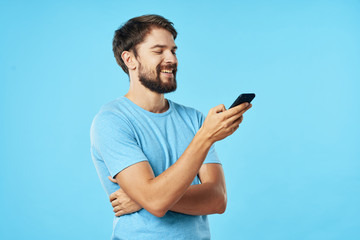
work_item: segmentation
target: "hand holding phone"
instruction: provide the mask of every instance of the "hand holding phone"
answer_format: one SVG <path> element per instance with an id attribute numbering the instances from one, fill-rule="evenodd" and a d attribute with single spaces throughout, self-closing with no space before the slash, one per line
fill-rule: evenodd
<path id="1" fill-rule="evenodd" d="M 232 134 L 239 128 L 239 124 L 243 121 L 243 114 L 252 106 L 245 106 L 241 109 L 226 110 L 225 106 L 222 104 L 210 109 L 210 110 L 201 128 L 203 130 L 200 132 L 206 132 L 207 137 L 214 143 L 215 142 L 223 139 Z M 250 102 L 255 98 L 255 94 L 252 93 L 248 94 L 241 94 L 234 102 L 229 109 L 234 107 L 242 103 L 246 102 Z M 223 116 L 219 116 L 220 113 Z"/>

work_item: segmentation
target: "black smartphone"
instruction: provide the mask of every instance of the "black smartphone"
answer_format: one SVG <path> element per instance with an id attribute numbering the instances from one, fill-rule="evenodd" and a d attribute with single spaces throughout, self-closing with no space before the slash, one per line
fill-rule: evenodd
<path id="1" fill-rule="evenodd" d="M 240 95 L 234 102 L 230 107 L 229 109 L 237 106 L 240 104 L 244 103 L 245 102 L 251 103 L 251 101 L 255 98 L 255 94 L 253 93 L 242 93 L 244 94 L 240 94 Z"/>

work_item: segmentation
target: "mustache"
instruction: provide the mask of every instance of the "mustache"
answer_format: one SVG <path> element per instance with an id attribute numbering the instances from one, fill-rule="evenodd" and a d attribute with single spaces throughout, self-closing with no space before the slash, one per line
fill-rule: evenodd
<path id="1" fill-rule="evenodd" d="M 177 72 L 177 64 L 167 64 L 165 65 L 158 65 L 156 69 L 157 69 L 157 72 L 160 72 L 162 68 L 163 69 L 172 69 L 174 74 L 175 73 Z"/>

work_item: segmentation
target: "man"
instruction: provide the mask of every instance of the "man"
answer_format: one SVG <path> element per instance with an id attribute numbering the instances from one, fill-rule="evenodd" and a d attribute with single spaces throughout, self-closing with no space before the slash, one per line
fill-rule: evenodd
<path id="1" fill-rule="evenodd" d="M 243 118 L 243 114 L 250 108 L 252 104 L 244 103 L 227 111 L 223 105 L 212 108 L 206 118 L 197 110 L 181 105 L 164 98 L 164 94 L 176 90 L 176 75 L 178 63 L 176 56 L 175 40 L 177 33 L 170 21 L 158 15 L 146 15 L 131 19 L 115 32 L 113 43 L 114 54 L 118 63 L 130 77 L 130 87 L 127 94 L 102 107 L 94 119 L 91 129 L 91 149 L 92 157 L 103 186 L 109 195 L 116 216 L 114 220 L 112 239 L 211 239 L 206 215 L 225 212 L 227 200 L 225 182 L 222 167 L 213 146 L 215 142 L 223 139 L 235 132 Z"/>

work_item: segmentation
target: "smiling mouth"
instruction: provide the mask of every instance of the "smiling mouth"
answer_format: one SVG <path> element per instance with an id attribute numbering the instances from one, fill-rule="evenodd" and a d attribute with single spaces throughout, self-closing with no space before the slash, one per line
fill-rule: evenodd
<path id="1" fill-rule="evenodd" d="M 159 72 L 163 73 L 172 74 L 173 72 L 173 70 L 162 70 Z"/>
<path id="2" fill-rule="evenodd" d="M 157 69 L 159 73 L 165 77 L 167 77 L 174 78 L 176 74 L 177 70 L 177 65 L 175 64 L 165 64 L 163 65 L 158 65 L 157 68 L 159 69 Z"/>

